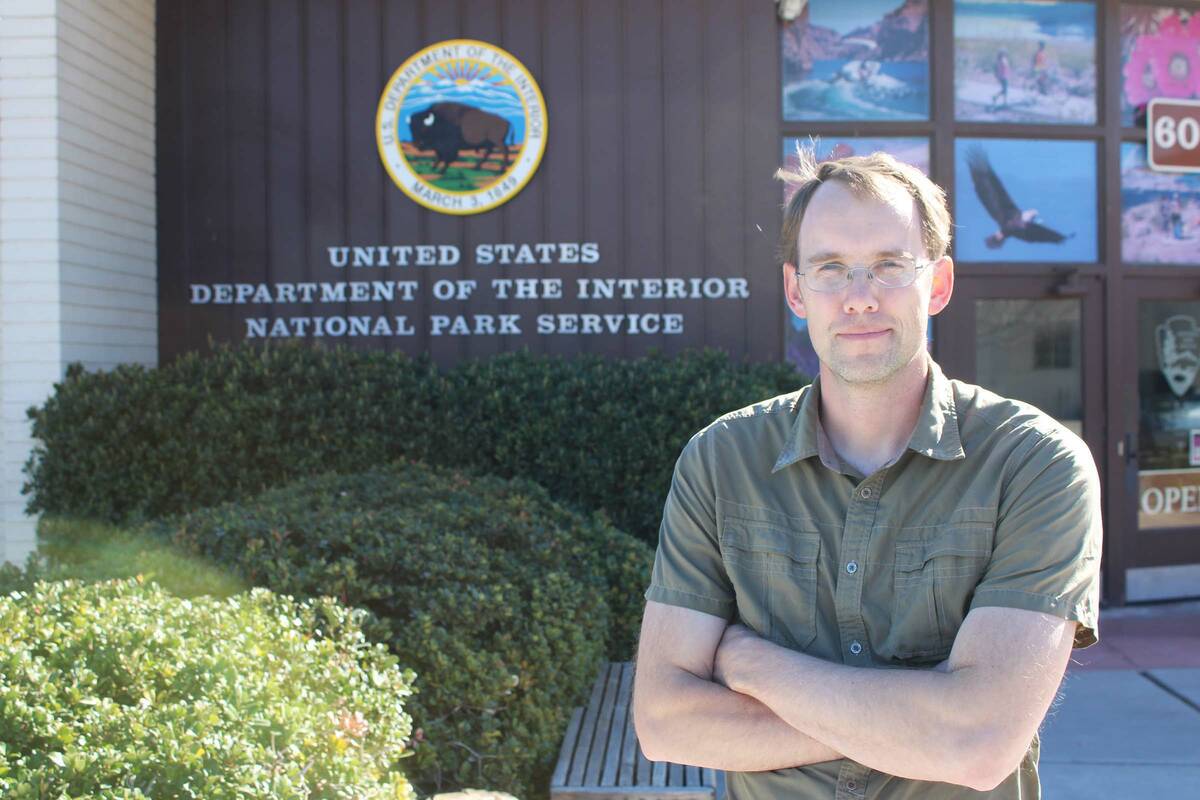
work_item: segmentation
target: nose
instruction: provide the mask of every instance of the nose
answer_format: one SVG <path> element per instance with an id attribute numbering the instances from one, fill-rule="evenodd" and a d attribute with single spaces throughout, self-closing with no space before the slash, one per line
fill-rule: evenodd
<path id="1" fill-rule="evenodd" d="M 846 314 L 873 312 L 878 311 L 878 299 L 876 295 L 878 288 L 875 282 L 871 280 L 869 272 L 863 268 L 850 272 L 850 281 L 843 294 L 843 309 Z"/>

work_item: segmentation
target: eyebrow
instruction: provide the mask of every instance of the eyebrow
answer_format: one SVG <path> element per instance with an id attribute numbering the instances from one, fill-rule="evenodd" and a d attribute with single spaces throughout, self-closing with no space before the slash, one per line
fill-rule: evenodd
<path id="1" fill-rule="evenodd" d="M 805 263 L 810 264 L 844 260 L 843 254 L 832 252 L 822 252 L 807 259 Z M 913 254 L 905 250 L 887 250 L 875 253 L 872 261 L 886 258 L 902 257 L 916 259 Z"/>

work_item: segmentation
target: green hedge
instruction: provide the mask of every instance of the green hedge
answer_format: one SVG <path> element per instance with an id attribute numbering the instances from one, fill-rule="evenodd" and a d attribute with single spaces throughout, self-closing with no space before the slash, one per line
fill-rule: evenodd
<path id="1" fill-rule="evenodd" d="M 378 623 L 366 630 L 373 639 L 386 642 L 420 676 L 410 709 L 424 733 L 407 774 L 421 790 L 483 786 L 509 791 L 520 797 L 544 796 L 550 767 L 571 708 L 582 701 L 608 646 L 630 656 L 652 559 L 650 547 L 612 528 L 600 516 L 586 518 L 551 501 L 544 489 L 532 483 L 471 475 L 408 462 L 356 473 L 303 479 L 240 503 L 231 503 L 152 523 L 147 530 L 273 590 L 303 596 L 327 593 L 372 612 Z"/>
<path id="2" fill-rule="evenodd" d="M 413 679 L 382 646 L 368 644 L 360 629 L 362 612 L 352 612 L 329 599 L 300 603 L 260 590 L 226 599 L 173 597 L 155 585 L 129 580 L 84 585 L 73 581 L 35 583 L 29 591 L 0 598 L 0 795 L 8 800 L 78 797 L 231 800 L 246 798 L 413 798 L 412 790 L 399 769 L 412 723 L 404 709 Z"/>
<path id="3" fill-rule="evenodd" d="M 798 387 L 805 380 L 786 365 L 737 364 L 715 351 L 621 361 L 585 356 L 569 360 L 517 352 L 438 371 L 425 359 L 413 360 L 399 354 L 317 348 L 291 343 L 261 348 L 219 346 L 209 355 L 188 354 L 159 369 L 123 365 L 109 372 L 88 373 L 73 364 L 44 406 L 28 410 L 39 445 L 27 463 L 29 511 L 122 522 L 145 520 L 250 496 L 291 479 L 329 471 L 350 472 L 403 457 L 540 482 L 557 498 L 587 511 L 604 510 L 618 527 L 654 543 L 674 460 L 691 434 L 724 412 Z"/>
<path id="4" fill-rule="evenodd" d="M 445 441 L 438 461 L 475 467 L 493 475 L 527 477 L 545 486 L 554 497 L 587 509 L 604 510 L 618 527 L 648 542 L 655 543 L 675 460 L 691 435 L 725 412 L 798 388 L 803 381 L 790 365 L 739 364 L 712 350 L 668 358 L 660 355 L 634 360 L 609 360 L 591 356 L 570 360 L 520 354 L 464 363 L 447 374 L 459 429 Z"/>
<path id="5" fill-rule="evenodd" d="M 427 361 L 415 361 L 378 352 L 365 353 L 287 346 L 267 349 L 219 347 L 208 358 L 190 352 L 162 369 L 123 364 L 110 371 L 87 372 L 77 363 L 69 366 L 65 377 L 42 407 L 29 409 L 33 436 L 39 441 L 26 467 L 32 496 L 27 510 L 120 523 L 145 520 L 252 495 L 297 476 L 358 469 L 402 452 L 428 452 L 436 428 L 428 424 L 441 396 L 438 375 Z"/>

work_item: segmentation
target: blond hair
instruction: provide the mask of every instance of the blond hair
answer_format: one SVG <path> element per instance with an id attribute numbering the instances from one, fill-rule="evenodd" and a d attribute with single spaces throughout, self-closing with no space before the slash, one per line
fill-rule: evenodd
<path id="1" fill-rule="evenodd" d="M 799 231 L 804 214 L 813 194 L 824 182 L 837 181 L 845 185 L 856 195 L 883 201 L 888 198 L 889 182 L 902 186 L 916 202 L 920 216 L 922 240 L 928 257 L 936 260 L 949 252 L 951 220 L 944 191 L 918 169 L 882 152 L 818 162 L 815 153 L 815 144 L 797 144 L 797 164 L 777 171 L 774 177 L 783 181 L 795 192 L 786 205 L 780 243 L 780 256 L 782 263 L 799 264 Z"/>

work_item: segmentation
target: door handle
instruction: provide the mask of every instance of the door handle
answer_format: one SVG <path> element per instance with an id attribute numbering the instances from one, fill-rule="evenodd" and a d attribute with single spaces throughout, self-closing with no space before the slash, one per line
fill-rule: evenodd
<path id="1" fill-rule="evenodd" d="M 1132 433 L 1125 433 L 1121 440 L 1117 442 L 1117 454 L 1122 457 L 1128 462 L 1136 459 L 1137 455 L 1135 447 L 1135 435 Z"/>

